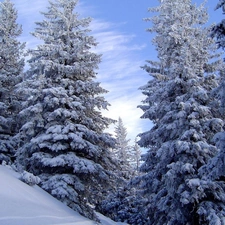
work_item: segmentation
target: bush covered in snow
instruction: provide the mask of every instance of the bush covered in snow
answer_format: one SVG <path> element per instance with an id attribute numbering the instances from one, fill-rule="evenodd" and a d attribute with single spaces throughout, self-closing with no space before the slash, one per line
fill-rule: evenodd
<path id="1" fill-rule="evenodd" d="M 39 182 L 41 181 L 39 177 L 34 175 L 33 174 L 26 171 L 24 171 L 21 175 L 20 179 L 25 183 L 31 186 L 41 183 Z"/>

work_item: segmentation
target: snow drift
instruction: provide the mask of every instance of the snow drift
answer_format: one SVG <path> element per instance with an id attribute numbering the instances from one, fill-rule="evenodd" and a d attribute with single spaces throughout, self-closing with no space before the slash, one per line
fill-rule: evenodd
<path id="1" fill-rule="evenodd" d="M 69 208 L 65 205 L 54 198 L 46 192 L 37 186 L 30 186 L 20 180 L 20 175 L 7 167 L 0 165 L 0 225 L 67 225 L 94 225 L 97 223 L 82 216 Z M 112 225 L 119 224 L 103 216 L 98 214 L 101 221 L 103 225 Z"/>

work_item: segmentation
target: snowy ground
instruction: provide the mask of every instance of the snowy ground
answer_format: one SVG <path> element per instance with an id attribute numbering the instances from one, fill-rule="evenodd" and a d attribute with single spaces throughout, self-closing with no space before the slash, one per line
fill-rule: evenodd
<path id="1" fill-rule="evenodd" d="M 20 175 L 16 173 L 8 168 L 0 165 L 0 225 L 95 225 L 96 223 L 86 218 L 75 212 L 60 202 L 55 199 L 50 195 L 37 186 L 30 186 L 24 183 L 18 179 Z M 103 225 L 118 225 L 123 223 L 117 223 L 101 215 L 99 215 Z"/>

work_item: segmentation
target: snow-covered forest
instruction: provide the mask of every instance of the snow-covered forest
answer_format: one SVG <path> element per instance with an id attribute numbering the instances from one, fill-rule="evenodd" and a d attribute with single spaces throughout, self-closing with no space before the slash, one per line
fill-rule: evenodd
<path id="1" fill-rule="evenodd" d="M 143 94 L 143 100 L 138 107 L 144 112 L 141 118 L 151 122 L 153 126 L 141 134 L 130 144 L 126 127 L 121 118 L 116 121 L 103 115 L 103 111 L 109 110 L 110 103 L 104 97 L 107 92 L 97 79 L 101 56 L 92 50 L 98 44 L 90 29 L 91 18 L 81 18 L 76 10 L 79 0 L 51 0 L 43 13 L 43 21 L 37 21 L 32 35 L 41 42 L 32 49 L 26 49 L 26 44 L 18 40 L 23 31 L 21 25 L 17 23 L 18 12 L 11 0 L 3 0 L 0 4 L 0 164 L 10 168 L 21 174 L 19 179 L 32 187 L 39 187 L 70 208 L 69 215 L 74 211 L 98 224 L 104 224 L 101 219 L 105 216 L 115 221 L 135 225 L 202 225 L 225 225 L 225 126 L 224 122 L 225 102 L 225 69 L 223 56 L 225 45 L 225 20 L 207 27 L 209 15 L 204 4 L 197 6 L 190 0 L 160 0 L 157 7 L 149 9 L 150 16 L 144 20 L 150 22 L 148 32 L 155 34 L 152 42 L 157 52 L 157 62 L 148 57 L 145 65 L 140 65 L 149 76 L 149 80 L 144 86 L 139 87 Z M 225 14 L 225 0 L 221 0 L 215 4 L 216 10 L 222 9 Z M 107 129 L 111 125 L 115 127 L 114 134 L 110 134 Z M 3 182 L 9 182 L 11 178 L 3 176 Z M 9 172 L 2 168 L 2 174 Z"/>

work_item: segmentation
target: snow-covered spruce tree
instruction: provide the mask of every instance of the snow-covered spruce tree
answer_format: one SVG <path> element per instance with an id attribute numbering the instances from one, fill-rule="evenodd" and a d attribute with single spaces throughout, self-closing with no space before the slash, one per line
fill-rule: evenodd
<path id="1" fill-rule="evenodd" d="M 45 19 L 38 23 L 33 35 L 43 41 L 35 50 L 30 50 L 30 68 L 27 74 L 28 79 L 21 85 L 20 91 L 28 95 L 27 101 L 23 103 L 24 109 L 19 113 L 23 125 L 18 136 L 22 143 L 17 155 L 19 163 L 26 170 L 41 178 L 41 187 L 73 209 L 90 218 L 96 218 L 88 203 L 97 204 L 112 186 L 115 167 L 109 149 L 114 146 L 114 139 L 103 130 L 114 121 L 101 115 L 100 110 L 106 109 L 109 104 L 102 95 L 106 92 L 95 79 L 100 56 L 92 52 L 91 48 L 96 45 L 95 39 L 89 35 L 89 28 L 90 18 L 79 19 L 74 11 L 79 0 L 58 0 L 54 2 L 50 0 L 47 12 L 43 12 Z"/>
<path id="2" fill-rule="evenodd" d="M 16 131 L 16 116 L 18 112 L 18 101 L 17 97 L 15 93 L 15 87 L 20 81 L 20 80 L 24 65 L 24 60 L 22 57 L 24 45 L 18 41 L 18 37 L 22 34 L 22 28 L 17 23 L 17 12 L 10 0 L 6 0 L 0 3 L 0 163 L 3 161 L 10 162 L 15 152 L 15 143 L 12 138 Z"/>
<path id="3" fill-rule="evenodd" d="M 199 174 L 201 175 L 202 179 L 200 180 L 198 189 L 201 189 L 205 194 L 203 200 L 200 202 L 198 210 L 200 224 L 217 224 L 221 225 L 225 223 L 225 172 L 224 174 L 225 168 L 225 131 L 217 133 L 214 137 L 214 140 L 217 146 L 220 151 L 218 152 L 216 156 L 209 160 L 207 164 L 202 166 L 199 170 Z"/>
<path id="4" fill-rule="evenodd" d="M 116 188 L 116 192 L 110 192 L 106 198 L 98 205 L 97 210 L 104 215 L 116 221 L 124 221 L 128 219 L 133 209 L 128 209 L 133 203 L 127 204 L 129 200 L 136 201 L 133 195 L 130 194 L 134 192 L 128 189 L 129 180 L 134 174 L 135 170 L 132 166 L 131 162 L 132 158 L 131 151 L 131 146 L 129 146 L 129 139 L 127 139 L 127 130 L 123 123 L 122 119 L 119 117 L 118 121 L 115 127 L 115 140 L 116 142 L 114 148 L 112 148 L 112 153 L 115 160 L 120 164 L 115 172 L 120 179 L 117 180 Z"/>
<path id="5" fill-rule="evenodd" d="M 200 224 L 224 224 L 225 222 L 225 178 L 225 172 L 225 134 L 224 130 L 215 135 L 213 139 L 219 151 L 216 156 L 209 160 L 207 164 L 202 166 L 199 170 L 199 174 L 200 174 L 202 178 L 200 184 L 200 188 L 205 191 L 205 196 L 203 201 L 201 201 L 198 211 L 200 218 Z M 224 67 L 223 70 L 220 72 L 221 78 L 219 85 L 214 91 L 220 99 L 219 111 L 223 120 L 225 119 L 224 115 L 225 111 L 225 80 Z M 219 24 L 215 25 L 212 30 L 213 37 L 216 37 L 218 45 L 218 47 L 224 50 L 225 44 L 225 29 L 224 24 L 225 20 L 222 20 Z M 221 7 L 224 12 L 225 0 L 220 0 L 216 8 L 217 9 Z"/>
<path id="6" fill-rule="evenodd" d="M 131 164 L 134 169 L 134 170 L 138 172 L 139 170 L 141 158 L 142 152 L 139 145 L 138 146 L 138 142 L 136 137 L 134 145 L 132 147 L 132 151 Z"/>
<path id="7" fill-rule="evenodd" d="M 115 128 L 115 136 L 116 142 L 115 147 L 113 150 L 113 152 L 121 167 L 121 171 L 119 171 L 123 173 L 121 175 L 125 178 L 129 178 L 131 175 L 133 171 L 133 170 L 131 166 L 131 146 L 129 146 L 129 139 L 127 139 L 127 130 L 124 125 L 122 120 L 119 116 L 118 122 Z"/>
<path id="8" fill-rule="evenodd" d="M 205 196 L 204 190 L 200 188 L 200 178 L 198 173 L 198 169 L 217 153 L 217 149 L 211 142 L 214 134 L 222 129 L 223 121 L 219 118 L 214 116 L 218 114 L 216 108 L 213 108 L 211 92 L 217 85 L 216 75 L 212 74 L 220 68 L 220 60 L 214 58 L 215 45 L 213 41 L 209 36 L 209 30 L 204 26 L 207 19 L 207 13 L 203 5 L 199 7 L 191 3 L 191 0 L 161 0 L 159 6 L 149 10 L 158 14 L 153 17 L 145 20 L 152 21 L 152 28 L 148 30 L 157 34 L 153 41 L 158 53 L 158 62 L 147 61 L 150 63 L 143 68 L 153 77 L 142 89 L 146 99 L 140 107 L 144 112 L 142 118 L 151 120 L 154 125 L 150 130 L 140 135 L 139 146 L 148 148 L 148 152 L 143 157 L 144 162 L 140 170 L 145 173 L 138 177 L 133 183 L 139 184 L 144 194 L 148 199 L 148 205 L 143 209 L 148 219 L 147 224 L 152 224 L 156 225 L 169 224 L 179 225 L 188 224 L 202 224 L 199 221 L 199 205 Z"/>

